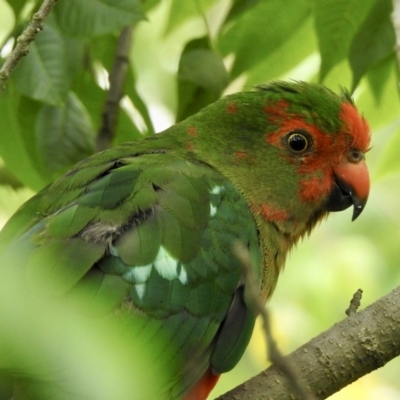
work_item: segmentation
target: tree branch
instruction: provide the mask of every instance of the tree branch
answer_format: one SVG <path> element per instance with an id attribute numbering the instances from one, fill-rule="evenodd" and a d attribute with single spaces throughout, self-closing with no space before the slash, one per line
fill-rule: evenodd
<path id="1" fill-rule="evenodd" d="M 45 0 L 37 12 L 33 14 L 32 18 L 28 25 L 19 37 L 17 38 L 15 47 L 4 63 L 0 71 L 0 93 L 4 91 L 8 80 L 10 76 L 21 60 L 25 56 L 29 53 L 29 45 L 34 39 L 37 33 L 43 30 L 45 20 L 58 0 Z"/>
<path id="2" fill-rule="evenodd" d="M 120 101 L 123 95 L 123 89 L 129 65 L 129 53 L 132 41 L 132 26 L 128 26 L 122 30 L 118 40 L 115 59 L 112 69 L 109 75 L 109 80 L 110 86 L 104 106 L 102 116 L 102 123 L 97 138 L 97 151 L 100 151 L 109 148 L 114 137 L 116 127 Z"/>
<path id="3" fill-rule="evenodd" d="M 301 375 L 300 382 L 304 388 L 318 399 L 325 399 L 361 377 L 383 366 L 389 361 L 400 354 L 400 286 L 359 313 L 354 313 L 285 357 L 290 365 L 296 365 Z M 218 398 L 218 400 L 237 400 L 246 398 L 284 400 L 296 400 L 300 399 L 285 376 L 276 366 L 272 365 L 260 374 Z"/>

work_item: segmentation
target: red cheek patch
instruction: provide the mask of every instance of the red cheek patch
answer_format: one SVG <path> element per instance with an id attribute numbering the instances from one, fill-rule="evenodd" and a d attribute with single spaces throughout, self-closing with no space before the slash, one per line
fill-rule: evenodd
<path id="1" fill-rule="evenodd" d="M 322 177 L 317 177 L 315 176 L 309 179 L 304 179 L 300 181 L 299 198 L 304 202 L 313 202 L 325 197 L 332 189 L 333 181 L 331 177 L 328 173 L 324 173 Z"/>
<path id="2" fill-rule="evenodd" d="M 269 221 L 284 221 L 288 220 L 290 216 L 288 212 L 287 211 L 272 207 L 271 205 L 266 204 L 262 204 L 259 206 L 253 206 L 253 210 L 260 215 L 261 215 L 264 220 Z"/>

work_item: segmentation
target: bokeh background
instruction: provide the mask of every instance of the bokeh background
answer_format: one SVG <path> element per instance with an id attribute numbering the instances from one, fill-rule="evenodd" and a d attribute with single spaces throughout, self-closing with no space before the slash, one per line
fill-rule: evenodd
<path id="1" fill-rule="evenodd" d="M 398 65 L 392 19 L 394 3 L 388 0 L 254 1 L 212 0 L 162 0 L 143 3 L 147 20 L 135 19 L 130 57 L 133 74 L 127 83 L 136 89 L 124 102 L 124 118 L 120 124 L 113 144 L 163 130 L 175 122 L 177 117 L 187 115 L 199 89 L 210 93 L 199 100 L 199 106 L 222 95 L 242 90 L 273 79 L 297 79 L 322 82 L 336 92 L 342 87 L 353 89 L 355 102 L 371 125 L 372 145 L 367 157 L 372 183 L 370 196 L 366 209 L 356 222 L 351 222 L 351 210 L 332 215 L 291 253 L 274 295 L 269 304 L 275 338 L 282 353 L 287 354 L 343 318 L 352 296 L 358 288 L 363 288 L 362 308 L 398 286 L 400 279 L 400 111 Z M 28 123 L 37 119 L 41 107 L 62 107 L 44 94 L 34 94 L 19 73 L 10 84 L 13 91 L 9 101 L 32 110 L 31 120 L 24 120 L 19 113 L 21 143 L 16 143 L 14 128 L 4 122 L 13 111 L 0 104 L 1 117 L 0 128 L 0 228 L 16 209 L 39 189 L 78 160 L 71 156 L 56 164 L 48 152 L 63 152 L 63 140 L 45 140 L 37 125 Z M 113 26 L 98 22 L 92 32 L 84 32 L 77 26 L 68 31 L 68 23 L 61 16 L 81 6 L 78 0 L 59 0 L 57 18 L 52 23 L 64 35 L 89 46 L 92 53 L 90 73 L 93 83 L 71 83 L 67 90 L 73 90 L 81 100 L 89 121 L 86 135 L 90 138 L 87 153 L 94 151 L 102 104 L 107 86 L 107 72 L 118 32 L 126 22 L 118 20 Z M 331 400 L 376 399 L 400 399 L 400 360 L 397 359 L 332 396 Z M 258 324 L 247 352 L 236 368 L 222 377 L 211 398 L 221 394 L 259 372 L 268 366 L 261 324 Z M 40 1 L 0 1 L 0 38 L 2 63 L 12 47 L 13 40 Z M 218 58 L 191 59 L 186 73 L 182 65 L 182 53 L 187 43 L 196 38 L 207 38 L 205 47 Z M 83 88 L 93 87 L 92 94 L 81 95 Z M 32 75 L 38 72 L 23 65 Z M 139 108 L 135 96 L 144 104 Z M 110 3 L 98 0 L 101 5 Z"/>

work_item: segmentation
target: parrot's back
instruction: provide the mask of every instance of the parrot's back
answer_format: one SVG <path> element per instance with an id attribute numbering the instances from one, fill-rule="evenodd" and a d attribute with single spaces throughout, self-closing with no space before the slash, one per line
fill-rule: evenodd
<path id="1" fill-rule="evenodd" d="M 181 398 L 205 373 L 219 374 L 233 368 L 242 355 L 251 335 L 255 317 L 247 308 L 244 298 L 242 266 L 232 250 L 236 241 L 241 240 L 249 249 L 256 272 L 260 264 L 260 252 L 255 222 L 243 198 L 230 182 L 208 166 L 186 160 L 166 152 L 126 154 L 115 160 L 114 152 L 110 151 L 91 158 L 60 178 L 21 208 L 1 233 L 0 245 L 11 260 L 18 250 L 17 268 L 24 268 L 28 284 L 35 286 L 54 277 L 50 295 L 83 296 L 89 312 L 104 313 L 120 310 L 130 313 L 135 321 L 137 333 L 150 343 L 160 342 L 155 368 L 173 370 L 174 380 L 166 391 L 166 398 Z"/>

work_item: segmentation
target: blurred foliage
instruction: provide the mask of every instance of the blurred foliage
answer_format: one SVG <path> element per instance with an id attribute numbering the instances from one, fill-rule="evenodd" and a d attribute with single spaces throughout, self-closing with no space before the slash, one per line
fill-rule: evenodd
<path id="1" fill-rule="evenodd" d="M 352 295 L 360 287 L 364 289 L 363 306 L 389 291 L 400 281 L 399 226 L 398 200 L 400 196 L 400 158 L 397 153 L 400 147 L 400 105 L 398 93 L 398 65 L 395 53 L 395 33 L 391 22 L 392 0 L 293 0 L 284 4 L 279 0 L 125 0 L 116 2 L 111 0 L 59 0 L 43 31 L 32 44 L 30 53 L 17 68 L 0 100 L 0 225 L 32 194 L 43 187 L 82 158 L 93 153 L 108 85 L 107 74 L 113 63 L 118 34 L 125 25 L 133 23 L 134 29 L 129 70 L 114 145 L 146 136 L 190 115 L 222 95 L 273 79 L 301 79 L 321 82 L 336 91 L 341 85 L 353 89 L 356 102 L 370 123 L 373 132 L 372 151 L 367 155 L 372 178 L 372 190 L 367 209 L 356 223 L 350 225 L 350 213 L 335 214 L 322 224 L 307 242 L 300 244 L 290 259 L 271 303 L 277 340 L 285 354 L 342 318 Z M 110 325 L 101 326 L 110 339 L 106 344 L 94 332 L 103 322 L 89 323 L 64 304 L 42 304 L 37 299 L 21 305 L 18 295 L 18 284 L 11 290 L 0 281 L 0 311 L 0 321 L 10 329 L 0 331 L 0 368 L 19 367 L 34 359 L 36 350 L 28 346 L 27 336 L 50 357 L 61 339 L 76 338 L 65 344 L 65 362 L 75 382 L 82 368 L 96 370 L 87 383 L 87 394 L 75 398 L 129 398 L 125 395 L 109 396 L 103 373 L 118 379 L 118 372 L 126 367 L 122 346 L 114 349 L 116 330 Z M 399 359 L 331 397 L 336 400 L 353 399 L 400 398 L 400 386 L 398 380 Z M 2 63 L 32 14 L 42 3 L 38 0 L 0 0 L 0 54 Z M 262 336 L 258 328 L 244 358 L 234 370 L 223 377 L 213 395 L 220 394 L 258 372 L 267 365 Z M 71 331 L 60 333 L 56 317 L 61 311 L 71 315 Z M 84 347 L 87 354 L 82 365 L 69 355 L 80 353 Z M 12 321 L 12 308 L 27 316 L 21 321 Z M 127 393 L 133 388 L 122 379 L 114 381 Z M 97 354 L 89 344 L 106 348 L 104 355 Z M 132 342 L 131 354 L 139 346 Z M 88 393 L 99 384 L 99 392 Z M 32 314 L 38 318 L 32 326 Z M 110 363 L 101 367 L 111 357 Z"/>
<path id="2" fill-rule="evenodd" d="M 133 318 L 129 318 L 129 310 L 122 310 L 111 315 L 99 315 L 97 311 L 108 305 L 106 296 L 97 301 L 96 318 L 93 318 L 93 310 L 88 310 L 87 303 L 81 299 L 70 296 L 61 299 L 42 295 L 51 291 L 58 283 L 49 278 L 37 288 L 41 296 L 24 286 L 24 277 L 18 272 L 14 262 L 3 255 L 0 259 L 2 266 L 0 273 L 0 318 L 3 328 L 0 332 L 0 371 L 7 371 L 2 377 L 5 381 L 11 372 L 16 379 L 14 399 L 42 399 L 91 399 L 96 400 L 117 398 L 121 399 L 136 398 L 158 398 L 160 387 L 166 385 L 168 370 L 159 368 L 154 362 L 157 352 L 157 344 L 138 333 L 142 326 L 135 326 Z M 10 394 L 6 390 L 7 385 L 3 383 L 0 398 L 10 399 Z"/>

